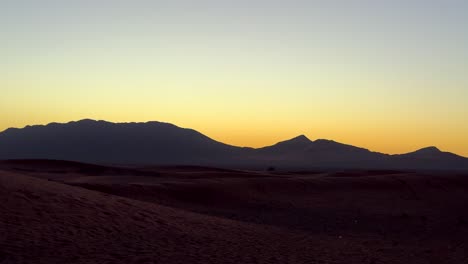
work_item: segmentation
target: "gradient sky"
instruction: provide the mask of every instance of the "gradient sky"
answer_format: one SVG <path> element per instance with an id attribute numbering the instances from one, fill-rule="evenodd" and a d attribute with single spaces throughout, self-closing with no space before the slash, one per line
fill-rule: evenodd
<path id="1" fill-rule="evenodd" d="M 0 0 L 0 129 L 89 118 L 113 121 L 163 121 L 195 129 L 217 140 L 236 145 L 258 147 L 303 134 L 312 139 L 326 138 L 388 153 L 403 153 L 430 145 L 468 157 L 468 2 L 451 0 L 336 1 L 274 0 L 193 0 L 189 1 L 111 0 Z"/>

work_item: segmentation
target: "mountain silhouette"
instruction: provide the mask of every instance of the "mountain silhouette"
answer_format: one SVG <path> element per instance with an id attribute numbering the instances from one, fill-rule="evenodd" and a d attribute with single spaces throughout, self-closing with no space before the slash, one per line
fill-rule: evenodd
<path id="1" fill-rule="evenodd" d="M 203 163 L 207 161 L 215 161 L 222 158 L 226 155 L 236 152 L 237 148 L 215 141 L 194 130 L 180 128 L 171 124 L 158 122 L 136 123 L 123 123 L 119 124 L 102 121 L 83 120 L 64 124 L 53 123 L 45 126 L 29 126 L 23 129 L 10 129 L 0 134 L 0 159 L 34 159 L 39 158 L 68 160 L 90 162 L 121 163 L 192 164 Z"/>
<path id="2" fill-rule="evenodd" d="M 330 140 L 320 139 L 313 141 L 302 135 L 301 136 L 266 147 L 256 150 L 257 156 L 264 160 L 268 160 L 275 161 L 285 167 L 336 167 L 335 165 L 340 164 L 340 166 L 352 167 L 357 166 L 359 162 L 378 159 L 383 157 L 383 154 L 370 152 L 369 150 L 353 146 L 340 143 Z"/>
<path id="3" fill-rule="evenodd" d="M 280 142 L 272 146 L 270 146 L 258 149 L 258 152 L 275 155 L 283 155 L 292 153 L 296 153 L 300 152 L 305 151 L 309 148 L 312 143 L 306 136 L 302 135 L 299 136 L 292 139 Z"/>
<path id="4" fill-rule="evenodd" d="M 330 140 L 320 139 L 313 141 L 303 135 L 269 146 L 257 149 L 232 146 L 214 140 L 192 129 L 181 128 L 172 124 L 160 122 L 132 123 L 115 123 L 87 119 L 66 123 L 53 123 L 46 125 L 28 126 L 22 129 L 10 128 L 0 133 L 0 159 L 47 159 L 97 163 L 165 165 L 191 165 L 264 168 L 270 166 L 295 169 L 322 168 L 365 168 L 461 170 L 468 169 L 468 159 L 449 152 L 443 152 L 435 147 L 424 148 L 411 153 L 396 155 L 384 154 Z"/>
<path id="5" fill-rule="evenodd" d="M 444 152 L 438 149 L 437 147 L 431 146 L 410 153 L 397 155 L 392 155 L 393 162 L 397 164 L 401 167 L 422 168 L 432 169 L 436 169 L 443 168 L 441 169 L 456 168 L 467 168 L 466 163 L 468 159 L 464 157 L 448 152 Z"/>

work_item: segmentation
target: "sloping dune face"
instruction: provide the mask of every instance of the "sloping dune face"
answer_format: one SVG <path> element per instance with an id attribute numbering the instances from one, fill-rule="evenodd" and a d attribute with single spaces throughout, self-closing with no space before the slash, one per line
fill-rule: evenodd
<path id="1" fill-rule="evenodd" d="M 251 177 L 236 174 L 220 179 L 161 179 L 152 183 L 123 185 L 95 184 L 85 184 L 81 186 L 130 198 L 164 205 L 206 215 L 285 230 L 290 234 L 300 233 L 303 237 L 300 242 L 311 248 L 307 256 L 330 263 L 464 263 L 468 258 L 468 211 L 468 177 L 461 175 L 420 175 L 412 173 L 390 172 L 386 174 L 353 171 L 355 172 L 326 173 L 311 175 L 278 175 Z"/>
<path id="2" fill-rule="evenodd" d="M 0 198 L 2 202 L 0 208 L 0 257 L 1 263 L 250 263 L 287 263 L 289 259 L 288 252 L 294 249 L 293 239 L 284 236 L 284 231 L 186 212 L 152 204 L 100 193 L 24 176 L 0 173 Z M 290 243 L 283 243 L 285 238 Z"/>
<path id="3" fill-rule="evenodd" d="M 234 171 L 195 167 L 175 167 L 135 169 L 159 173 L 131 177 L 126 174 L 82 174 L 75 168 L 59 177 L 55 173 L 47 175 L 53 168 L 32 168 L 29 161 L 27 171 L 21 170 L 22 164 L 15 164 L 13 171 L 5 166 L 0 178 L 0 263 L 270 263 L 467 263 L 468 257 L 468 179 L 467 175 L 424 174 L 389 171 L 316 172 L 312 173 L 260 172 Z"/>

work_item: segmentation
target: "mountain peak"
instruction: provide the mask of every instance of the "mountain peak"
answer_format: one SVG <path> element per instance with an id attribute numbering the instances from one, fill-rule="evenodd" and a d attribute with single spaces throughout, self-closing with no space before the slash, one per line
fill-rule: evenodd
<path id="1" fill-rule="evenodd" d="M 428 146 L 430 147 L 426 147 L 418 150 L 414 153 L 425 153 L 429 154 L 436 153 L 441 153 L 442 151 L 436 147 L 434 146 Z"/>
<path id="2" fill-rule="evenodd" d="M 289 140 L 287 141 L 294 142 L 301 142 L 308 143 L 312 141 L 304 135 L 302 135 L 304 134 L 300 135 Z"/>
<path id="3" fill-rule="evenodd" d="M 109 122 L 102 120 L 86 119 L 81 119 L 83 120 L 73 121 L 68 123 L 83 124 L 88 124 L 105 123 L 109 123 Z M 54 124 L 53 122 L 52 124 Z"/>
<path id="4" fill-rule="evenodd" d="M 78 123 L 91 123 L 98 122 L 98 121 L 93 119 L 87 118 L 86 119 L 82 119 L 74 122 Z"/>

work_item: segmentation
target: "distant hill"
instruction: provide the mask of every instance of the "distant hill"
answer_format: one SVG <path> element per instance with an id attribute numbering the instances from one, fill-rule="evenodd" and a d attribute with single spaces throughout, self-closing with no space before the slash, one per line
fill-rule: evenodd
<path id="1" fill-rule="evenodd" d="M 293 164 L 310 164 L 331 166 L 336 163 L 347 164 L 367 160 L 373 160 L 382 157 L 383 154 L 372 152 L 366 149 L 343 144 L 329 140 L 320 139 L 313 142 L 303 135 L 301 136 L 285 141 L 276 144 L 272 146 L 261 148 L 256 150 L 258 156 L 271 159 L 271 160 L 284 161 Z"/>
<path id="2" fill-rule="evenodd" d="M 260 168 L 271 167 L 294 169 L 327 168 L 362 168 L 409 169 L 468 170 L 468 159 L 451 153 L 441 151 L 434 147 L 425 148 L 411 153 L 394 155 L 372 152 L 366 149 L 322 139 L 312 141 L 303 135 L 266 147 L 255 149 L 232 146 L 214 140 L 194 130 L 181 128 L 171 124 L 159 122 L 135 123 L 114 123 L 87 119 L 63 124 L 53 123 L 43 126 L 28 126 L 22 129 L 8 129 L 0 134 L 0 159 L 42 159 L 65 160 L 96 163 L 170 165 L 191 165 Z"/>
<path id="3" fill-rule="evenodd" d="M 137 163 L 160 164 L 196 164 L 219 160 L 238 151 L 238 148 L 215 141 L 194 130 L 180 128 L 171 124 L 158 122 L 138 123 L 113 123 L 102 121 L 83 120 L 64 124 L 53 123 L 45 126 L 29 126 L 22 129 L 9 129 L 0 134 L 0 159 L 33 159 L 33 158 L 66 160 L 103 163 Z"/>

